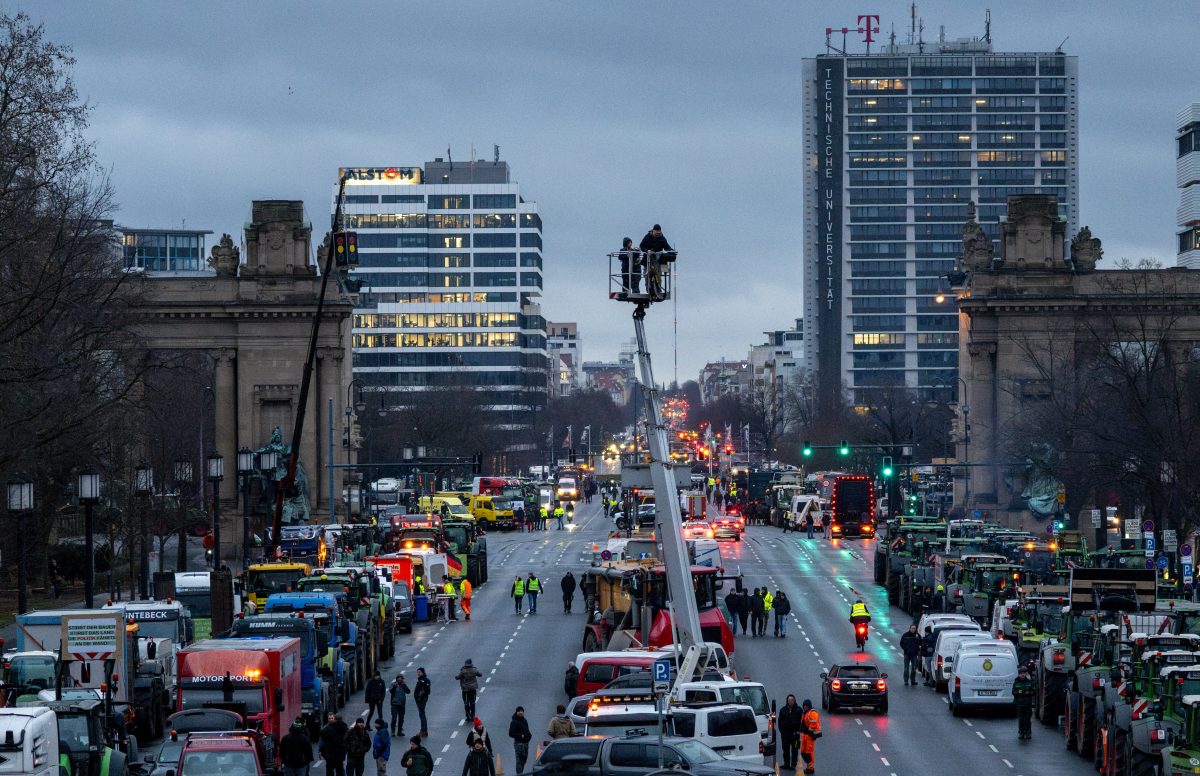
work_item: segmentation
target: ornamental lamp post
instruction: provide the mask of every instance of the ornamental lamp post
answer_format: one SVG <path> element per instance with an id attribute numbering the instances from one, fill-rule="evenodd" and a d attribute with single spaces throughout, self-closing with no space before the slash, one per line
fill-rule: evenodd
<path id="1" fill-rule="evenodd" d="M 24 515 L 33 510 L 34 498 L 33 482 L 22 474 L 7 484 L 7 507 L 9 512 L 18 516 L 17 538 L 18 542 L 18 613 L 23 614 L 28 610 L 27 565 L 25 554 L 24 527 Z"/>
<path id="2" fill-rule="evenodd" d="M 186 571 L 188 566 L 187 551 L 186 505 L 185 500 L 184 485 L 190 489 L 193 484 L 193 466 L 191 461 L 183 458 L 173 461 L 174 482 L 177 493 L 178 523 L 177 571 Z"/>
<path id="3" fill-rule="evenodd" d="M 138 582 L 140 599 L 149 600 L 149 557 L 148 548 L 149 542 L 148 519 L 147 514 L 149 505 L 147 501 L 153 490 L 154 469 L 144 461 L 135 466 L 134 491 L 140 500 L 140 564 Z"/>
<path id="4" fill-rule="evenodd" d="M 250 562 L 249 538 L 250 534 L 249 526 L 250 522 L 249 513 L 249 506 L 251 477 L 254 472 L 255 458 L 254 452 L 244 446 L 238 450 L 237 462 L 241 488 L 243 517 L 242 536 L 242 556 L 243 570 L 247 570 Z"/>
<path id="5" fill-rule="evenodd" d="M 94 546 L 94 506 L 99 502 L 101 485 L 99 473 L 92 466 L 86 466 L 77 473 L 76 489 L 79 502 L 84 506 L 85 518 L 85 608 L 90 609 L 94 608 L 94 581 L 95 569 Z"/>
<path id="6" fill-rule="evenodd" d="M 213 513 L 212 525 L 213 547 L 213 558 L 212 565 L 216 569 L 220 563 L 221 540 L 220 535 L 220 483 L 223 479 L 224 469 L 224 459 L 218 452 L 214 451 L 207 456 L 207 477 L 212 484 L 213 498 Z"/>

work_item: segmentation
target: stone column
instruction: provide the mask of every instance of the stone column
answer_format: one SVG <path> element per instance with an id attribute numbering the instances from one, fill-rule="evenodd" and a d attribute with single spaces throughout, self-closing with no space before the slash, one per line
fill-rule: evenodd
<path id="1" fill-rule="evenodd" d="M 236 537 L 232 532 L 237 511 L 237 414 L 238 402 L 236 383 L 235 362 L 237 351 L 232 348 L 222 348 L 211 352 L 214 362 L 213 390 L 214 394 L 214 425 L 215 433 L 213 449 L 224 458 L 224 479 L 219 485 L 220 501 L 222 558 L 230 557 Z M 207 461 L 204 461 L 202 473 L 210 499 L 213 485 L 208 481 Z"/>
<path id="2" fill-rule="evenodd" d="M 969 342 L 967 348 L 970 356 L 969 399 L 969 413 L 965 421 L 970 425 L 969 461 L 973 464 L 990 464 L 986 466 L 968 466 L 969 501 L 966 505 L 969 514 L 976 504 L 992 506 L 996 504 L 998 496 L 999 474 L 996 389 L 996 342 Z"/>

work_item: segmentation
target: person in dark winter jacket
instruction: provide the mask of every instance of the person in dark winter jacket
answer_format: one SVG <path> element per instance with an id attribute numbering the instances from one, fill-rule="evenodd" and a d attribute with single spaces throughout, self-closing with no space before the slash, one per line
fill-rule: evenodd
<path id="1" fill-rule="evenodd" d="M 366 728 L 364 720 L 360 717 L 356 719 L 354 725 L 350 728 L 346 738 L 347 766 L 346 770 L 347 776 L 365 776 L 365 755 L 372 750 L 372 739 Z"/>
<path id="2" fill-rule="evenodd" d="M 797 756 L 800 743 L 800 731 L 803 714 L 802 709 L 798 706 L 794 695 L 788 694 L 784 706 L 780 708 L 777 717 L 777 727 L 779 734 L 783 761 L 781 767 L 786 770 L 794 770 L 797 765 Z"/>
<path id="3" fill-rule="evenodd" d="M 622 242 L 622 246 L 619 252 L 623 287 L 622 296 L 631 293 L 636 294 L 640 293 L 640 254 L 634 246 L 631 238 L 625 237 Z"/>
<path id="4" fill-rule="evenodd" d="M 400 736 L 405 735 L 403 730 L 407 695 L 411 692 L 402 673 L 396 675 L 389 689 L 391 704 L 391 726 L 392 734 Z"/>
<path id="5" fill-rule="evenodd" d="M 368 711 L 365 724 L 370 725 L 376 714 L 378 719 L 383 719 L 383 704 L 387 694 L 387 685 L 382 679 L 379 671 L 375 671 L 371 679 L 365 685 L 365 700 L 368 705 Z"/>
<path id="6" fill-rule="evenodd" d="M 752 608 L 751 599 L 747 590 L 742 589 L 738 606 L 737 615 L 744 636 L 747 632 Z"/>
<path id="7" fill-rule="evenodd" d="M 400 762 L 405 771 L 406 776 L 430 776 L 433 770 L 434 764 L 432 756 L 422 745 L 420 736 L 414 736 L 410 739 L 408 749 L 402 757 Z"/>
<path id="8" fill-rule="evenodd" d="M 567 571 L 560 583 L 562 594 L 564 613 L 571 614 L 573 599 L 577 585 L 576 581 L 571 571 Z"/>
<path id="9" fill-rule="evenodd" d="M 426 705 L 429 699 L 431 692 L 431 684 L 423 667 L 417 668 L 417 682 L 413 692 L 414 700 L 417 706 L 420 720 L 420 736 L 424 737 L 428 736 L 426 713 Z"/>
<path id="10" fill-rule="evenodd" d="M 304 729 L 304 724 L 298 721 L 293 723 L 289 732 L 280 741 L 279 750 L 284 776 L 307 776 L 310 764 L 313 760 L 312 745 Z"/>
<path id="11" fill-rule="evenodd" d="M 492 756 L 484 747 L 482 739 L 475 742 L 464 763 L 462 776 L 495 776 L 495 770 Z"/>
<path id="12" fill-rule="evenodd" d="M 926 626 L 925 632 L 921 638 L 921 656 L 924 662 L 925 680 L 925 686 L 935 686 L 935 683 L 932 672 L 932 662 L 936 647 L 936 637 L 933 632 L 931 626 Z"/>
<path id="13" fill-rule="evenodd" d="M 663 234 L 660 225 L 655 224 L 642 240 L 639 247 L 642 252 L 647 282 L 647 291 L 653 299 L 661 299 L 663 290 L 661 264 L 675 261 L 675 253 Z"/>
<path id="14" fill-rule="evenodd" d="M 672 253 L 673 249 L 670 245 L 665 237 L 659 224 L 654 224 L 643 238 L 638 248 L 644 252 L 648 251 Z"/>
<path id="15" fill-rule="evenodd" d="M 377 769 L 377 776 L 387 776 L 387 768 L 391 750 L 391 739 L 387 724 L 381 715 L 375 722 L 376 731 L 372 743 L 372 755 L 375 761 Z"/>
<path id="16" fill-rule="evenodd" d="M 765 634 L 766 620 L 766 614 L 764 594 L 762 589 L 756 588 L 754 594 L 750 599 L 750 609 L 751 615 L 752 635 L 756 637 Z"/>
<path id="17" fill-rule="evenodd" d="M 569 700 L 576 696 L 579 672 L 573 661 L 569 661 L 565 672 L 563 688 Z"/>
<path id="18" fill-rule="evenodd" d="M 475 709 L 479 680 L 482 675 L 480 671 L 472 665 L 472 660 L 468 658 L 454 678 L 459 682 L 463 701 L 465 719 L 469 721 L 475 717 Z"/>
<path id="19" fill-rule="evenodd" d="M 916 677 L 921 655 L 921 639 L 917 632 L 917 625 L 909 625 L 907 632 L 902 635 L 899 641 L 904 660 L 903 676 L 905 685 L 916 685 Z"/>
<path id="20" fill-rule="evenodd" d="M 330 776 L 345 776 L 346 740 L 348 732 L 348 726 L 334 712 L 328 712 L 326 725 L 321 729 L 319 743 L 319 753 L 326 763 L 326 773 Z"/>
<path id="21" fill-rule="evenodd" d="M 524 713 L 523 707 L 518 706 L 510 720 L 508 735 L 513 741 L 516 769 L 517 774 L 524 772 L 529 753 L 529 746 L 532 736 L 530 727 Z"/>
<path id="22" fill-rule="evenodd" d="M 738 613 L 741 602 L 740 592 L 734 589 L 729 592 L 725 598 L 725 604 L 730 616 L 729 622 L 733 635 L 737 635 Z"/>
<path id="23" fill-rule="evenodd" d="M 786 617 L 790 614 L 791 610 L 790 602 L 783 591 L 777 590 L 772 609 L 775 618 L 774 623 L 774 636 L 779 637 L 786 638 Z"/>
<path id="24" fill-rule="evenodd" d="M 473 726 L 471 730 L 465 738 L 465 742 L 468 747 L 472 747 L 476 740 L 482 740 L 487 751 L 491 754 L 493 750 L 490 738 L 480 718 L 476 717 L 473 720 Z"/>

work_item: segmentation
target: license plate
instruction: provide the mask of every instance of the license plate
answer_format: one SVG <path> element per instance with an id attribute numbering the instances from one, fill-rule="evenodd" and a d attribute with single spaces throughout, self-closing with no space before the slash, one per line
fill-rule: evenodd
<path id="1" fill-rule="evenodd" d="M 977 694 L 980 696 L 996 696 L 999 692 L 996 690 L 979 690 Z"/>

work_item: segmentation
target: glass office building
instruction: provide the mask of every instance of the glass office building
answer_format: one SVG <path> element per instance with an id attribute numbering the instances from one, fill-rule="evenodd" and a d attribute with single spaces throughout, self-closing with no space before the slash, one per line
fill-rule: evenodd
<path id="1" fill-rule="evenodd" d="M 1177 133 L 1177 184 L 1180 189 L 1180 204 L 1177 211 L 1178 237 L 1177 265 L 1191 269 L 1200 269 L 1200 102 L 1190 104 L 1178 114 L 1176 123 Z"/>
<path id="2" fill-rule="evenodd" d="M 825 397 L 842 390 L 854 404 L 870 403 L 873 389 L 910 388 L 925 396 L 944 399 L 957 385 L 958 319 L 945 277 L 962 251 L 962 230 L 970 200 L 978 203 L 978 220 L 995 240 L 1008 195 L 1024 193 L 1056 194 L 1071 235 L 1078 229 L 1077 58 L 1060 53 L 994 53 L 988 40 L 973 40 L 884 46 L 880 51 L 862 55 L 833 53 L 804 60 L 805 255 L 804 260 L 804 330 L 809 334 L 805 364 Z"/>
<path id="3" fill-rule="evenodd" d="M 435 390 L 448 387 L 473 389 L 496 415 L 496 426 L 515 429 L 530 426 L 533 413 L 545 405 L 549 382 L 546 326 L 539 304 L 543 283 L 542 226 L 535 203 L 524 201 L 505 161 L 453 163 L 437 159 L 422 167 L 379 167 L 345 168 L 339 172 L 347 178 L 344 227 L 358 232 L 359 266 L 353 276 L 363 283 L 353 322 L 353 372 L 366 392 L 387 391 L 381 406 L 402 406 L 403 392 Z"/>

